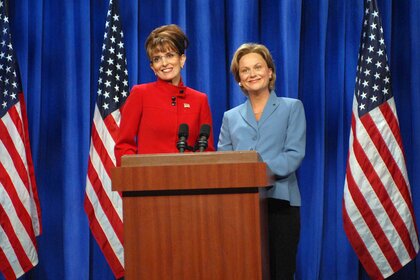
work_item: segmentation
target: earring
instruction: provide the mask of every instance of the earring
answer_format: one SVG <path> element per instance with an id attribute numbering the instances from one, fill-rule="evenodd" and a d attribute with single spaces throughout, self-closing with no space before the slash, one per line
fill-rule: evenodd
<path id="1" fill-rule="evenodd" d="M 238 83 L 239 87 L 242 87 L 242 84 L 240 82 Z"/>

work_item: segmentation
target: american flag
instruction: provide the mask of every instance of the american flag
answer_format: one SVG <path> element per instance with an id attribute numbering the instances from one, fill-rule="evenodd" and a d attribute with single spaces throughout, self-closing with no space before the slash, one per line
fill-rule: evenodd
<path id="1" fill-rule="evenodd" d="M 16 279 L 35 266 L 38 262 L 36 238 L 41 233 L 40 208 L 30 148 L 26 110 L 17 61 L 13 49 L 6 3 L 0 0 L 0 105 L 0 229 L 0 270 L 7 279 Z"/>
<path id="2" fill-rule="evenodd" d="M 419 245 L 410 189 L 395 103 L 391 88 L 391 78 L 386 53 L 383 30 L 376 0 L 365 0 L 365 5 L 360 47 L 359 52 L 349 145 L 349 150 L 344 191 L 343 208 L 343 220 L 345 232 L 361 263 L 372 279 L 385 279 L 400 269 L 415 257 L 419 249 Z"/>
<path id="3" fill-rule="evenodd" d="M 127 67 L 121 22 L 117 0 L 110 0 L 105 28 L 105 32 L 100 65 L 99 74 L 97 97 L 92 126 L 90 152 L 89 156 L 85 200 L 84 207 L 89 220 L 91 231 L 103 253 L 116 278 L 121 278 L 124 274 L 123 224 L 122 203 L 121 194 L 111 190 L 110 169 L 116 165 L 114 150 L 115 143 L 118 133 L 120 121 L 120 109 L 129 94 Z"/>

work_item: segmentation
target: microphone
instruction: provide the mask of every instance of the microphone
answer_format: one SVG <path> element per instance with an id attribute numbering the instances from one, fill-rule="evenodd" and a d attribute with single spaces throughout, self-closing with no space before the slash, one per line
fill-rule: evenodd
<path id="1" fill-rule="evenodd" d="M 197 142 L 195 146 L 195 150 L 199 149 L 198 150 L 199 152 L 203 152 L 208 146 L 208 140 L 210 133 L 211 128 L 210 125 L 206 124 L 203 124 L 200 129 L 199 138 L 198 136 Z"/>
<path id="2" fill-rule="evenodd" d="M 182 124 L 180 124 L 178 134 L 177 150 L 178 149 L 180 153 L 183 153 L 188 147 L 188 145 L 187 141 L 189 133 L 188 130 L 188 125 L 184 123 Z"/>

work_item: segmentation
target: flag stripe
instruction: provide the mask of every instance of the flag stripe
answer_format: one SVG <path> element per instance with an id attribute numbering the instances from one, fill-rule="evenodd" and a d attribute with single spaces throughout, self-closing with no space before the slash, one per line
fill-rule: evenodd
<path id="1" fill-rule="evenodd" d="M 101 120 L 97 121 L 92 128 L 92 144 L 90 154 L 90 161 L 92 162 L 92 166 L 95 170 L 90 171 L 95 171 L 95 175 L 100 181 L 100 185 L 92 184 L 97 187 L 98 187 L 96 192 L 103 191 L 107 198 L 109 198 L 113 208 L 118 214 L 121 221 L 122 219 L 122 204 L 121 195 L 117 192 L 112 191 L 112 185 L 110 177 L 110 171 L 115 165 L 115 157 L 113 153 L 104 144 L 104 143 L 97 132 L 96 128 L 98 128 L 102 135 L 108 135 L 106 128 Z M 110 157 L 111 153 L 112 153 L 112 157 Z M 104 188 L 98 188 L 102 186 Z"/>
<path id="2" fill-rule="evenodd" d="M 353 140 L 353 148 L 355 157 L 349 157 L 349 164 L 346 177 L 349 190 L 353 199 L 355 206 L 354 211 L 356 207 L 361 214 L 361 218 L 365 220 L 364 226 L 368 227 L 365 230 L 369 229 L 380 249 L 388 261 L 394 258 L 398 261 L 393 248 L 382 227 L 387 223 L 392 223 L 389 219 L 382 207 L 382 205 L 375 193 L 375 186 L 371 186 L 368 182 L 373 181 L 366 176 L 365 172 L 371 177 L 375 176 L 367 170 L 369 163 L 359 145 L 357 140 Z M 360 180 L 357 183 L 350 174 L 357 174 L 354 176 Z M 374 250 L 370 250 L 371 254 L 379 254 Z M 365 163 L 365 166 L 359 166 L 360 162 Z M 365 245 L 369 248 L 372 241 Z M 390 263 L 390 265 L 396 268 L 395 263 Z M 358 226 L 356 219 L 354 222 L 356 227 Z M 360 226 L 359 231 L 364 230 Z M 350 213 L 349 217 L 353 217 Z"/>
<path id="3" fill-rule="evenodd" d="M 11 279 L 15 277 L 15 273 L 13 270 L 13 268 L 8 260 L 7 255 L 6 257 L 5 252 L 13 252 L 10 250 L 6 251 L 6 248 L 11 248 L 11 247 L 10 243 L 9 243 L 2 227 L 0 225 L 0 240 L 6 240 L 2 242 L 6 242 L 7 239 L 7 243 L 3 248 L 3 244 L 0 244 L 0 270 L 3 274 L 6 279 Z M 22 270 L 21 267 L 20 270 Z"/>
<path id="4" fill-rule="evenodd" d="M 4 186 L 12 186 L 13 184 L 12 180 L 9 176 L 9 174 L 13 176 L 15 172 L 14 171 L 5 169 L 2 162 L 0 165 L 1 176 L 1 180 L 3 188 L 0 191 L 4 196 L 2 199 L 2 204 L 9 218 L 13 218 L 12 220 L 17 223 L 23 227 L 27 235 L 31 238 L 33 243 L 35 243 L 35 236 L 33 233 L 32 223 L 31 218 L 26 209 L 22 201 L 29 200 L 30 196 L 26 192 L 20 188 L 20 191 L 16 188 L 7 188 Z M 0 150 L 2 146 L 0 142 Z"/>
<path id="5" fill-rule="evenodd" d="M 119 220 L 116 212 L 111 208 L 104 207 L 101 204 L 99 208 L 97 204 L 101 202 L 95 191 L 89 181 L 87 191 L 87 196 L 89 200 L 91 206 L 95 206 L 96 211 L 94 212 L 95 216 L 94 221 L 99 224 L 102 229 L 105 233 L 104 234 L 110 242 L 110 247 L 112 247 L 114 252 L 118 252 L 122 249 L 119 248 L 122 247 L 122 236 L 117 234 L 121 234 L 123 228 L 121 220 Z M 123 260 L 123 256 L 118 256 L 119 260 Z M 124 263 L 121 261 L 122 265 Z"/>
<path id="6" fill-rule="evenodd" d="M 351 198 L 348 197 L 349 193 L 347 192 L 346 200 L 347 204 L 343 203 L 343 209 L 345 209 L 348 211 L 343 211 L 343 215 L 344 225 L 345 231 L 348 232 L 352 242 L 359 245 L 354 248 L 356 252 L 360 257 L 362 263 L 366 264 L 366 270 L 369 275 L 380 275 L 382 274 L 378 267 L 378 266 L 373 258 L 372 254 L 368 253 L 368 249 L 365 243 L 362 239 L 358 231 L 354 226 L 358 224 L 353 222 L 347 214 L 358 209 L 352 205 L 351 209 L 346 209 L 346 206 L 347 205 L 351 204 L 350 201 L 354 203 Z M 383 256 L 381 251 L 377 247 L 377 252 L 384 258 L 382 258 L 386 263 L 385 267 L 389 270 L 384 272 L 385 276 L 391 274 L 391 270 L 390 270 L 385 258 Z M 358 216 L 361 218 L 361 214 L 357 211 Z M 370 238 L 373 240 L 373 237 Z"/>
<path id="7" fill-rule="evenodd" d="M 394 137 L 395 141 L 398 145 L 400 151 L 403 155 L 403 147 L 402 138 L 399 132 L 399 127 L 397 113 L 395 109 L 395 104 L 389 104 L 395 100 L 391 99 L 384 103 L 380 106 L 380 109 L 384 117 L 388 124 L 393 137 Z M 406 173 L 404 177 L 408 177 Z M 391 133 L 389 136 L 391 137 Z M 402 170 L 404 170 L 403 167 Z"/>
<path id="8" fill-rule="evenodd" d="M 23 224 L 19 221 L 19 217 L 12 207 L 8 209 L 3 207 L 4 204 L 0 206 L 1 220 L 1 227 L 4 235 L 0 240 L 2 251 L 4 251 L 8 262 L 16 275 L 22 275 L 24 272 L 33 267 L 30 257 L 36 254 L 36 249 L 33 244 L 31 236 L 28 235 Z M 7 200 L 10 201 L 10 198 L 6 192 L 0 191 L 1 196 L 3 201 Z M 0 184 L 2 191 L 4 186 Z M 5 170 L 0 168 L 0 172 Z"/>
<path id="9" fill-rule="evenodd" d="M 372 279 L 382 279 L 390 276 L 414 258 L 419 250 L 418 235 L 416 227 L 409 182 L 406 167 L 403 147 L 394 98 L 392 94 L 391 79 L 386 53 L 382 27 L 377 5 L 375 0 L 365 0 L 365 11 L 362 28 L 352 112 L 352 120 L 350 129 L 349 150 L 344 187 L 343 206 L 343 223 L 348 238 L 366 271 Z"/>
<path id="10" fill-rule="evenodd" d="M 41 212 L 36 182 L 31 150 L 30 149 L 30 141 L 28 123 L 27 115 L 26 110 L 26 106 L 23 92 L 20 92 L 19 97 L 19 103 L 16 107 L 18 112 L 20 112 L 21 120 L 23 124 L 23 139 L 25 151 L 26 160 L 25 161 L 30 182 L 31 206 L 33 210 L 31 214 L 34 231 L 36 236 L 40 235 L 42 231 Z"/>
<path id="11" fill-rule="evenodd" d="M 109 210 L 104 213 L 107 219 L 112 222 L 112 226 L 120 241 L 122 243 L 123 236 L 122 235 L 122 217 L 120 216 L 122 211 L 122 206 L 121 197 L 118 201 L 112 193 L 110 189 L 110 181 L 106 184 L 101 183 L 101 178 L 98 174 L 90 161 L 89 162 L 88 168 L 89 176 L 89 182 L 92 190 L 95 194 L 95 196 L 99 199 L 96 203 L 101 209 L 105 209 Z M 105 192 L 104 189 L 109 189 Z M 111 197 L 107 194 L 110 193 Z M 114 203 L 116 204 L 114 207 Z"/>
<path id="12" fill-rule="evenodd" d="M 397 154 L 404 155 L 398 158 L 392 157 L 393 162 L 392 169 L 390 165 L 388 167 L 396 182 L 401 182 L 397 186 L 403 196 L 404 200 L 409 208 L 411 216 L 414 217 L 414 210 L 411 201 L 411 195 L 410 190 L 408 187 L 408 175 L 405 168 L 405 160 L 404 153 L 402 145 L 402 139 L 400 134 L 398 134 L 398 121 L 396 117 L 395 112 L 393 112 L 392 108 L 389 104 L 390 100 L 380 108 L 383 115 L 386 120 L 388 120 L 389 126 L 396 143 L 398 143 L 399 150 Z M 393 146 L 394 148 L 398 147 Z M 395 105 L 392 106 L 395 107 Z"/>
<path id="13" fill-rule="evenodd" d="M 26 163 L 26 158 L 24 144 L 22 140 L 22 131 L 18 131 L 22 124 L 19 117 L 14 109 L 16 107 L 12 107 L 7 114 L 5 114 L 0 122 L 0 133 L 2 136 L 2 140 L 5 149 L 4 152 L 10 155 L 10 160 L 1 159 L 4 164 L 15 167 L 18 176 L 23 183 L 29 194 L 30 190 Z"/>
<path id="14" fill-rule="evenodd" d="M 416 252 L 410 237 L 410 233 L 407 226 L 413 223 L 413 213 L 408 213 L 405 209 L 409 209 L 408 205 L 411 198 L 407 197 L 408 193 L 408 187 L 406 183 L 408 179 L 404 178 L 400 168 L 405 168 L 402 166 L 398 166 L 393 155 L 389 149 L 393 147 L 388 147 L 387 143 L 396 143 L 389 139 L 386 143 L 381 135 L 393 135 L 389 132 L 385 133 L 381 133 L 373 120 L 380 117 L 370 116 L 379 111 L 374 109 L 372 112 L 361 118 L 363 124 L 371 139 L 373 140 L 371 144 L 376 147 L 376 151 L 386 163 L 376 164 L 375 167 L 375 171 L 371 171 L 372 176 L 378 174 L 375 178 L 376 186 L 374 189 L 377 193 L 388 214 L 392 218 L 389 222 L 393 222 L 396 229 L 402 239 L 403 239 L 404 245 L 408 251 L 411 258 L 415 256 Z M 393 188 L 387 189 L 382 182 L 384 182 L 386 177 L 391 183 L 398 188 Z M 400 149 L 399 149 L 393 153 L 403 156 Z M 385 174 L 386 170 L 390 171 Z M 375 166 L 371 166 L 372 170 Z M 399 210 L 395 207 L 399 206 Z M 405 217 L 405 221 L 401 218 Z M 373 162 L 373 159 L 368 159 Z M 363 152 L 361 149 L 359 153 Z M 384 130 L 383 126 L 381 129 Z"/>
<path id="15" fill-rule="evenodd" d="M 88 217 L 91 231 L 103 253 L 116 278 L 124 276 L 123 220 L 122 198 L 120 193 L 113 191 L 110 176 L 110 171 L 116 164 L 114 149 L 118 135 L 120 116 L 120 109 L 123 105 L 128 95 L 128 77 L 121 24 L 117 0 L 110 0 L 105 28 L 105 32 L 99 73 L 97 97 L 91 132 L 91 144 L 89 156 L 86 187 L 85 203 L 84 207 Z"/>
<path id="16" fill-rule="evenodd" d="M 107 261 L 113 271 L 116 278 L 124 277 L 124 263 L 123 244 L 119 240 L 114 231 L 109 229 L 113 227 L 112 226 L 108 219 L 104 219 L 103 217 L 107 217 L 105 213 L 100 211 L 103 208 L 95 206 L 91 201 L 99 201 L 91 187 L 87 186 L 87 199 L 85 202 L 85 211 L 90 214 L 95 215 L 95 218 L 90 220 L 90 227 L 93 235 L 99 246 L 104 253 Z"/>
<path id="17" fill-rule="evenodd" d="M 112 167 L 115 167 L 115 159 L 114 152 L 111 148 L 115 146 L 115 142 L 109 143 L 113 133 L 108 128 L 105 121 L 100 117 L 93 123 L 92 130 L 92 144 L 95 148 L 96 154 L 94 154 L 98 156 L 97 161 L 101 161 L 101 163 L 104 167 L 103 171 L 108 178 L 110 178 L 110 171 Z M 112 116 L 111 115 L 106 118 L 111 120 Z M 97 116 L 100 116 L 98 112 Z"/>
<path id="18" fill-rule="evenodd" d="M 0 270 L 7 279 L 13 279 L 21 276 L 38 263 L 38 258 L 36 244 L 36 237 L 41 231 L 40 219 L 41 215 L 34 171 L 32 161 L 28 131 L 28 124 L 24 99 L 17 61 L 14 53 L 7 11 L 7 5 L 0 5 L 0 42 L 0 66 L 0 85 L 1 89 L 0 100 L 0 220 Z"/>

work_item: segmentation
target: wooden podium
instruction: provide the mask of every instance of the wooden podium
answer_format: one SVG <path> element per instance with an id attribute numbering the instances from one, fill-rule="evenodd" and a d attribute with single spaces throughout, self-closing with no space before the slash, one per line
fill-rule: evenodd
<path id="1" fill-rule="evenodd" d="M 122 166 L 112 170 L 112 190 L 122 192 L 123 198 L 125 279 L 165 280 L 240 279 L 269 279 L 267 230 L 265 188 L 273 183 L 270 170 L 255 151 L 221 152 L 139 155 L 122 157 Z"/>

